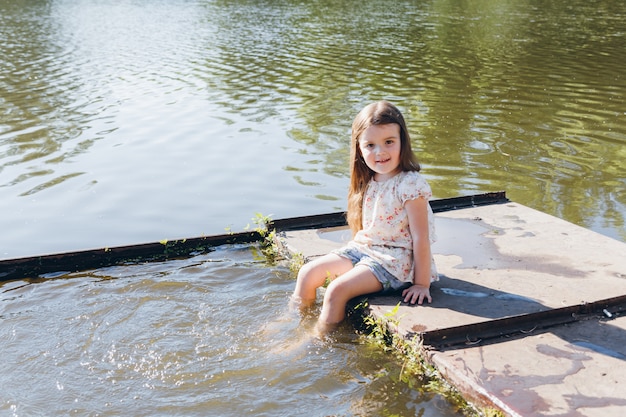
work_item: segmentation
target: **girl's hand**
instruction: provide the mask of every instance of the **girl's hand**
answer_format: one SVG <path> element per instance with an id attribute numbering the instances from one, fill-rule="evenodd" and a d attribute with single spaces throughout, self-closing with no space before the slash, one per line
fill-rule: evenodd
<path id="1" fill-rule="evenodd" d="M 432 302 L 432 298 L 430 294 L 429 287 L 425 287 L 421 285 L 414 284 L 410 287 L 406 289 L 402 292 L 402 297 L 404 297 L 404 302 L 414 304 L 417 302 L 417 304 L 421 305 L 425 299 L 430 303 Z"/>

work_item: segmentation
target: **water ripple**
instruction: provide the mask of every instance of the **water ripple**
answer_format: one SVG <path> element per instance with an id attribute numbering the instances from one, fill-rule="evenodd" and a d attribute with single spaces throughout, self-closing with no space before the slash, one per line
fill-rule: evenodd
<path id="1" fill-rule="evenodd" d="M 138 1 L 112 5 L 66 0 L 20 9 L 3 2 L 0 35 L 4 59 L 0 64 L 0 188 L 4 199 L 22 213 L 21 224 L 43 216 L 41 224 L 54 222 L 77 206 L 83 208 L 74 220 L 100 226 L 97 246 L 117 223 L 132 224 L 138 228 L 118 228 L 119 242 L 164 239 L 163 233 L 192 233 L 209 218 L 216 219 L 212 233 L 236 222 L 244 225 L 253 213 L 262 210 L 285 217 L 344 209 L 350 121 L 362 105 L 380 98 L 392 99 L 405 111 L 416 149 L 437 197 L 505 189 L 514 200 L 561 216 L 568 207 L 567 219 L 587 227 L 605 221 L 616 237 L 623 235 L 623 196 L 623 146 L 626 142 L 625 106 L 626 84 L 622 74 L 625 33 L 623 5 L 591 5 L 578 0 L 562 8 L 552 4 L 530 7 L 486 1 L 479 5 L 394 3 L 392 17 L 385 8 L 351 2 L 312 4 L 289 2 L 271 4 L 257 0 L 169 3 L 156 0 L 148 9 Z M 587 207 L 569 213 L 572 203 L 581 201 L 583 195 L 593 196 L 599 206 L 618 204 L 609 214 Z M 22 227 L 12 232 L 12 241 L 25 240 L 28 229 Z M 60 230 L 85 228 L 65 225 L 48 227 L 48 234 L 61 234 Z M 47 214 L 23 201 L 46 204 Z M 78 246 L 87 238 L 76 234 L 71 237 Z M 59 201 L 58 193 L 73 197 Z M 137 230 L 161 231 L 146 234 Z"/>

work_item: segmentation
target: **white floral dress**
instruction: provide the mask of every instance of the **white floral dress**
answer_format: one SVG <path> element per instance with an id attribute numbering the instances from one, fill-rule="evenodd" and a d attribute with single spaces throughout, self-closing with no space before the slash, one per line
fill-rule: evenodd
<path id="1" fill-rule="evenodd" d="M 425 179 L 418 171 L 405 171 L 383 182 L 371 180 L 366 190 L 363 201 L 362 213 L 363 229 L 359 231 L 347 246 L 354 248 L 374 259 L 390 273 L 399 280 L 405 282 L 412 282 L 413 278 L 414 264 L 413 249 L 407 214 L 403 207 L 406 202 L 418 198 L 424 198 L 428 201 L 432 195 L 431 189 Z M 436 239 L 434 225 L 434 215 L 429 204 L 428 213 L 429 235 L 431 245 Z M 431 258 L 431 282 L 439 280 L 434 259 Z"/>

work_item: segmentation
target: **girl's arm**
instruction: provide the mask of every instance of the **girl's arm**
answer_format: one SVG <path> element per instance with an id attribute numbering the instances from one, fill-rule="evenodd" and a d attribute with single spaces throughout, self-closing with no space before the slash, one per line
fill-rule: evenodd
<path id="1" fill-rule="evenodd" d="M 410 231 L 413 242 L 414 270 L 413 285 L 403 291 L 404 302 L 406 302 L 422 304 L 425 299 L 430 303 L 432 300 L 430 293 L 431 255 L 430 238 L 429 240 L 428 203 L 427 198 L 416 198 L 405 203 L 405 209 L 407 212 Z"/>

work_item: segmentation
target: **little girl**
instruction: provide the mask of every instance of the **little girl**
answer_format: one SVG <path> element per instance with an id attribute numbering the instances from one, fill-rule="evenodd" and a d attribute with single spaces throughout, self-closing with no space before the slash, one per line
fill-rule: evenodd
<path id="1" fill-rule="evenodd" d="M 344 247 L 305 264 L 298 273 L 297 282 L 292 299 L 304 309 L 313 305 L 316 298 L 316 290 L 329 279 L 317 328 L 322 333 L 327 333 L 344 319 L 347 302 L 354 297 L 384 290 L 402 290 L 403 301 L 420 304 L 425 300 L 432 301 L 429 289 L 431 281 L 437 281 L 438 277 L 431 251 L 431 243 L 434 239 L 433 214 L 428 201 L 431 196 L 431 189 L 420 173 L 420 166 L 411 149 L 411 144 L 405 121 L 400 111 L 389 102 L 381 101 L 369 105 L 359 112 L 352 125 L 350 164 L 351 177 L 348 198 L 347 219 L 353 234 L 352 240 Z"/>

